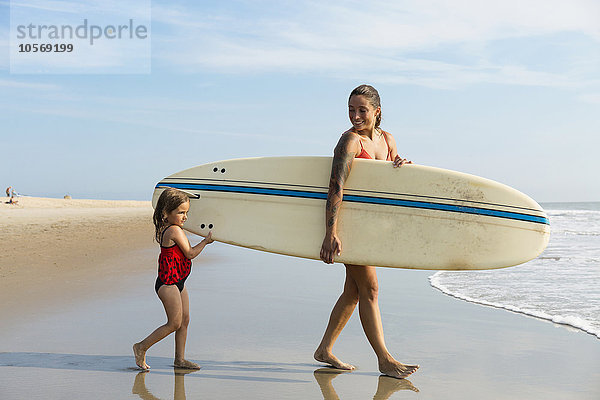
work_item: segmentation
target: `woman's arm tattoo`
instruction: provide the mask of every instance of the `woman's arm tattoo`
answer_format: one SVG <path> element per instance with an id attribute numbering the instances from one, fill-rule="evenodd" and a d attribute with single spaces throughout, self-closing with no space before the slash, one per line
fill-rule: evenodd
<path id="1" fill-rule="evenodd" d="M 335 150 L 335 154 L 333 159 L 330 179 L 329 190 L 326 207 L 327 221 L 327 226 L 330 227 L 336 222 L 338 212 L 342 202 L 344 184 L 349 175 L 352 164 L 355 154 L 347 151 L 348 144 L 350 137 L 348 136 L 343 136 Z"/>

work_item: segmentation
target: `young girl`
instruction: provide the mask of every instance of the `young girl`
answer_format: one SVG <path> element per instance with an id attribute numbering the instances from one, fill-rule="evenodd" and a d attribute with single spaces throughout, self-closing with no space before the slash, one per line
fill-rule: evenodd
<path id="1" fill-rule="evenodd" d="M 190 318 L 189 313 L 189 299 L 185 282 L 191 271 L 191 260 L 201 253 L 205 246 L 213 242 L 210 231 L 206 238 L 192 248 L 182 228 L 186 220 L 190 205 L 188 196 L 179 190 L 168 188 L 160 195 L 155 209 L 153 218 L 156 238 L 161 247 L 159 259 L 158 276 L 156 280 L 155 289 L 164 307 L 167 317 L 167 322 L 158 328 L 142 341 L 133 345 L 133 350 L 136 363 L 141 369 L 146 370 L 150 368 L 145 359 L 145 354 L 150 347 L 175 331 L 175 353 L 174 366 L 182 368 L 195 369 L 200 369 L 200 365 L 184 359 L 187 330 Z"/>

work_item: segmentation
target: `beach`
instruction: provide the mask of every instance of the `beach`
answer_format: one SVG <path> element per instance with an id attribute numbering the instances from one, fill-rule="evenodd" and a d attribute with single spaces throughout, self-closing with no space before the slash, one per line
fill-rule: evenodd
<path id="1" fill-rule="evenodd" d="M 376 359 L 362 331 L 356 311 L 333 349 L 338 357 L 357 366 L 357 371 L 343 373 L 325 367 L 311 358 L 324 330 L 332 307 L 342 290 L 344 266 L 271 254 L 215 243 L 194 260 L 192 273 L 186 284 L 190 294 L 191 322 L 188 333 L 186 357 L 202 365 L 197 373 L 173 368 L 173 336 L 152 347 L 148 353 L 149 373 L 137 370 L 130 347 L 164 322 L 164 311 L 154 291 L 158 245 L 153 241 L 152 210 L 150 202 L 52 199 L 21 197 L 18 205 L 0 204 L 0 265 L 0 398 L 4 400 L 82 398 L 105 399 L 266 399 L 475 399 L 600 399 L 600 341 L 594 335 L 532 317 L 458 300 L 431 287 L 428 279 L 434 272 L 378 268 L 382 318 L 388 349 L 402 362 L 418 364 L 422 367 L 405 381 L 379 376 Z M 202 238 L 190 235 L 192 245 Z"/>
<path id="2" fill-rule="evenodd" d="M 20 313 L 20 307 L 28 308 L 33 304 L 65 300 L 59 293 L 69 293 L 76 297 L 91 293 L 96 289 L 95 281 L 102 285 L 109 283 L 115 275 L 135 273 L 144 264 L 132 263 L 125 269 L 122 264 L 127 260 L 128 250 L 144 249 L 152 246 L 151 202 L 133 201 L 114 201 L 20 197 L 17 205 L 7 204 L 8 198 L 0 204 L 0 219 L 2 223 L 0 234 L 0 277 L 2 284 L 0 299 L 3 305 L 3 313 Z M 23 295 L 27 296 L 26 302 Z"/>

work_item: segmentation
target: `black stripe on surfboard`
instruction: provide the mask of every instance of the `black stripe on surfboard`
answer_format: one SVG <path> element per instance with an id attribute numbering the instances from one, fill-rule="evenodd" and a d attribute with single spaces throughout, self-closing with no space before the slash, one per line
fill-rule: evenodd
<path id="1" fill-rule="evenodd" d="M 549 224 L 548 218 L 527 214 L 475 207 L 449 205 L 447 204 L 428 202 L 409 200 L 401 200 L 378 197 L 351 195 L 344 195 L 344 201 L 351 202 L 394 206 L 461 213 L 494 217 L 515 220 L 544 224 Z M 239 186 L 184 183 L 168 183 L 170 187 L 186 190 L 193 190 L 250 194 L 315 199 L 327 200 L 327 193 L 295 190 L 251 187 Z M 162 182 L 156 187 L 165 186 Z"/>

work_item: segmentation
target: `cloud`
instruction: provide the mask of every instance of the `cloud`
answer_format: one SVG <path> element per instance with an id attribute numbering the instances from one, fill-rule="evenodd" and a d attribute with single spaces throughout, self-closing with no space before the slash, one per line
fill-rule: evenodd
<path id="1" fill-rule="evenodd" d="M 56 0 L 54 1 L 42 0 L 17 1 L 13 0 L 10 3 L 11 8 L 26 8 L 32 10 L 76 14 L 86 10 L 86 8 L 84 4 L 68 1 L 64 1 Z"/>
<path id="2" fill-rule="evenodd" d="M 115 0 L 89 0 L 84 2 L 80 1 L 58 0 L 12 0 L 9 5 L 15 10 L 23 8 L 39 13 L 35 15 L 44 15 L 45 12 L 47 15 L 56 16 L 62 14 L 76 14 L 82 18 L 98 17 L 105 18 L 108 16 L 113 17 L 121 17 L 125 16 L 130 17 L 147 18 L 150 12 L 151 3 L 150 0 L 130 0 L 126 2 Z"/>
<path id="3" fill-rule="evenodd" d="M 17 80 L 12 80 L 0 79 L 0 87 L 22 89 L 29 89 L 37 91 L 40 90 L 46 91 L 49 90 L 55 90 L 59 89 L 59 86 L 52 84 L 35 83 L 19 81 Z"/>
<path id="4" fill-rule="evenodd" d="M 579 97 L 580 100 L 586 103 L 595 104 L 600 104 L 600 93 L 590 93 L 588 94 L 584 94 L 580 96 Z"/>
<path id="5" fill-rule="evenodd" d="M 590 77 L 567 70 L 554 71 L 536 60 L 515 62 L 491 61 L 495 52 L 504 51 L 497 46 L 498 41 L 513 40 L 515 46 L 524 45 L 528 39 L 570 33 L 589 38 L 596 48 L 600 42 L 600 3 L 585 1 L 534 0 L 523 2 L 518 0 L 474 2 L 465 0 L 449 1 L 379 1 L 366 2 L 351 1 L 322 3 L 314 1 L 294 2 L 259 2 L 257 6 L 247 2 L 239 2 L 243 12 L 238 12 L 236 7 L 194 10 L 156 4 L 153 16 L 165 26 L 166 35 L 154 35 L 155 60 L 185 71 L 203 70 L 236 74 L 279 72 L 317 74 L 355 79 L 373 75 L 377 80 L 437 87 L 454 87 L 467 84 L 490 83 L 560 87 L 578 87 L 589 83 Z"/>

